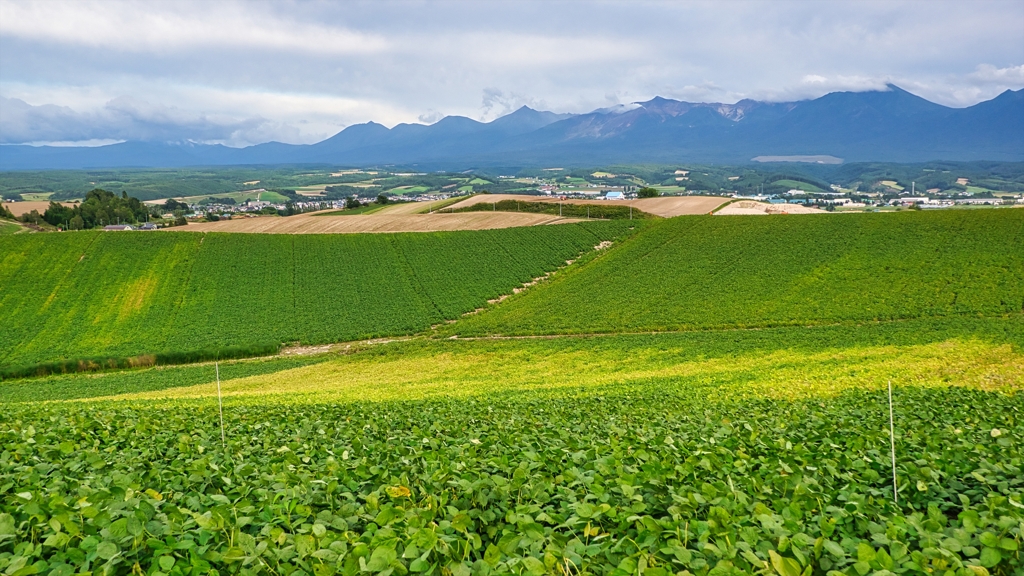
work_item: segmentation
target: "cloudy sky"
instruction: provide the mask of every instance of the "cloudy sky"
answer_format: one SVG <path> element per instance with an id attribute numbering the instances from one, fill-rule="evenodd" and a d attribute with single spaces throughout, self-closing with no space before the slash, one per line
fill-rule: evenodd
<path id="1" fill-rule="evenodd" d="M 879 89 L 889 81 L 931 100 L 950 106 L 966 106 L 1024 86 L 1024 1 L 920 2 L 883 1 L 711 2 L 235 2 L 227 0 L 199 2 L 31 1 L 0 0 L 0 143 L 99 143 L 127 140 L 222 142 L 234 147 L 273 140 L 295 143 L 316 142 L 352 124 L 373 120 L 391 126 L 403 122 L 431 123 L 448 114 L 488 121 L 523 105 L 559 112 L 578 112 L 660 96 L 693 101 L 735 102 L 740 99 L 790 100 L 816 97 L 831 91 Z"/>

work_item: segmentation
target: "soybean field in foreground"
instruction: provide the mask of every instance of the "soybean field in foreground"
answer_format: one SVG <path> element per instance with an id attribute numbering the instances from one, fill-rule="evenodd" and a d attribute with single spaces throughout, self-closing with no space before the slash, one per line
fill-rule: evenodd
<path id="1" fill-rule="evenodd" d="M 689 216 L 663 220 L 645 227 L 636 236 L 583 266 L 568 270 L 533 290 L 513 297 L 492 310 L 447 328 L 449 332 L 463 336 L 652 331 L 884 321 L 913 318 L 1020 313 L 1024 308 L 1024 210 L 989 210 L 985 211 L 905 212 L 885 214 L 835 215 L 827 218 L 789 217 L 758 218 Z"/>
<path id="2" fill-rule="evenodd" d="M 129 356 L 291 342 L 324 343 L 417 332 L 470 311 L 559 266 L 627 230 L 627 224 L 612 222 L 579 224 L 486 231 L 421 234 L 292 236 L 178 233 L 128 233 L 78 232 L 9 236 L 0 240 L 0 367 L 14 367 L 66 359 Z"/>
<path id="3" fill-rule="evenodd" d="M 1024 323 L 1018 318 L 919 319 L 903 323 L 516 340 L 455 341 L 423 339 L 365 347 L 353 353 L 294 360 L 245 360 L 223 365 L 223 444 L 212 365 L 186 366 L 2 382 L 0 429 L 0 569 L 9 573 L 292 574 L 469 576 L 598 574 L 614 576 L 724 575 L 1019 574 L 1024 533 Z M 886 380 L 894 381 L 896 494 L 893 487 Z"/>

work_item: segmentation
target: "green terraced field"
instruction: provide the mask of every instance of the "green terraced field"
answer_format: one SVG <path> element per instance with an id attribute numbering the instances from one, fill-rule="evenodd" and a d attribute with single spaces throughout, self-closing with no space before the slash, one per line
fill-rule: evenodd
<path id="1" fill-rule="evenodd" d="M 450 333 L 462 335 L 627 332 L 879 321 L 923 317 L 1020 313 L 1024 307 L 1024 210 L 991 210 L 982 212 L 956 211 L 938 212 L 755 218 L 694 216 L 669 219 L 646 226 L 637 235 L 602 254 L 589 264 L 565 271 L 554 280 L 515 297 L 486 314 L 477 315 L 449 328 Z"/>
<path id="2" fill-rule="evenodd" d="M 4 317 L 4 330 L 0 332 L 0 366 L 18 366 L 69 358 L 116 357 L 297 341 L 305 343 L 332 342 L 421 331 L 484 305 L 487 301 L 552 270 L 626 229 L 615 222 L 474 232 L 377 235 L 274 235 L 165 233 L 145 234 L 75 233 L 20 235 L 0 239 L 0 317 Z"/>

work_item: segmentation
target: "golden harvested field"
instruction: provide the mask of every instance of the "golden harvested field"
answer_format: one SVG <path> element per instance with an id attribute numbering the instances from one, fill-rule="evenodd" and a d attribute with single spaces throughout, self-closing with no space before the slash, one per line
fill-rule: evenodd
<path id="1" fill-rule="evenodd" d="M 685 215 L 707 214 L 730 199 L 722 197 L 698 196 L 681 196 L 679 197 L 663 197 L 626 200 L 580 199 L 567 199 L 560 201 L 568 204 L 583 204 L 629 206 L 650 214 L 663 217 L 671 217 Z M 556 203 L 561 202 L 556 198 L 541 196 L 529 196 L 509 194 L 490 194 L 486 195 L 478 195 L 448 207 L 455 210 L 481 203 L 491 203 L 506 200 L 519 200 L 525 202 L 543 202 Z"/>
<path id="2" fill-rule="evenodd" d="M 716 215 L 758 215 L 781 214 L 822 214 L 827 213 L 825 211 L 796 204 L 773 204 L 754 201 L 740 201 L 729 205 L 716 213 Z"/>
<path id="3" fill-rule="evenodd" d="M 38 211 L 41 214 L 45 212 L 49 205 L 49 201 L 34 201 L 30 202 L 27 201 L 23 202 L 4 202 L 3 206 L 10 210 L 16 217 L 31 212 L 33 209 Z M 63 202 L 62 204 L 66 206 L 74 206 L 74 203 Z"/>
<path id="4" fill-rule="evenodd" d="M 429 202 L 400 202 L 387 206 L 377 213 L 379 215 L 406 215 L 417 214 L 448 202 L 448 200 L 438 200 Z"/>
<path id="5" fill-rule="evenodd" d="M 451 214 L 398 214 L 380 213 L 369 215 L 325 216 L 302 215 L 287 217 L 259 217 L 193 224 L 189 224 L 185 231 L 291 234 L 424 232 L 462 230 L 480 230 L 574 222 L 579 220 L 555 217 L 541 214 L 498 212 L 475 212 Z M 181 227 L 167 229 L 181 231 Z"/>

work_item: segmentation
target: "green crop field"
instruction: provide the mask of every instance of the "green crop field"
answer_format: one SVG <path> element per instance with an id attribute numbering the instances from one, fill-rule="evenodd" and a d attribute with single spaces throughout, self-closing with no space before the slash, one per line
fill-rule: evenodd
<path id="1" fill-rule="evenodd" d="M 373 214 L 386 208 L 388 206 L 374 203 L 370 203 L 356 208 L 337 210 L 326 212 L 319 212 L 313 215 L 320 216 L 360 215 Z"/>
<path id="2" fill-rule="evenodd" d="M 388 190 L 389 193 L 396 194 L 419 194 L 430 191 L 430 187 L 424 186 L 401 186 Z"/>
<path id="3" fill-rule="evenodd" d="M 348 356 L 311 358 L 306 366 L 245 361 L 223 366 L 225 443 L 222 447 L 211 365 L 6 382 L 0 433 L 5 448 L 0 463 L 0 567 L 43 572 L 245 573 L 554 574 L 842 574 L 895 573 L 1010 574 L 1021 567 L 1024 445 L 1020 398 L 1024 325 L 1018 319 L 914 320 L 897 326 L 830 327 L 609 337 L 453 342 L 422 340 L 368 347 Z M 885 381 L 894 377 L 898 502 L 893 501 Z M 51 403 L 22 402 L 31 388 Z"/>
<path id="4" fill-rule="evenodd" d="M 27 229 L 18 224 L 13 222 L 5 221 L 0 220 L 0 235 L 10 235 L 23 232 Z"/>
<path id="5" fill-rule="evenodd" d="M 796 189 L 811 192 L 821 192 L 828 191 L 807 182 L 785 179 L 780 179 L 772 182 L 773 185 L 778 186 L 788 187 L 792 189 Z"/>
<path id="6" fill-rule="evenodd" d="M 0 366 L 21 366 L 66 359 L 116 357 L 286 342 L 321 343 L 415 332 L 483 306 L 490 300 L 559 266 L 624 231 L 625 225 L 614 222 L 487 231 L 402 235 L 251 235 L 172 233 L 146 234 L 74 233 L 7 236 L 0 240 L 0 313 L 5 327 L 0 333 Z"/>
<path id="7" fill-rule="evenodd" d="M 283 327 L 314 342 L 353 324 L 419 334 L 391 341 L 358 343 L 329 353 L 15 379 L 0 381 L 0 571 L 5 574 L 341 574 L 345 576 L 720 576 L 1017 575 L 1024 569 L 1024 319 L 1022 268 L 1023 211 L 973 211 L 750 218 L 709 216 L 465 233 L 331 236 L 51 234 L 35 245 L 26 234 L 0 239 L 0 316 L 15 329 L 0 335 L 17 355 L 65 349 L 71 337 L 84 352 L 104 334 L 89 325 L 116 324 L 124 338 L 146 343 L 147 327 L 172 312 L 158 327 L 178 349 L 256 341 Z M 575 263 L 521 292 L 463 318 L 462 312 L 580 255 Z M 615 238 L 611 247 L 591 252 L 598 238 Z M 93 299 L 85 286 L 110 284 Z"/>
<path id="8" fill-rule="evenodd" d="M 990 210 L 983 213 L 963 211 L 879 214 L 818 218 L 804 216 L 761 219 L 713 217 L 679 217 L 648 225 L 632 240 L 534 290 L 512 298 L 517 301 L 450 327 L 459 335 L 615 332 L 745 327 L 875 321 L 933 316 L 996 315 L 1021 312 L 1024 307 L 1024 210 Z"/>

